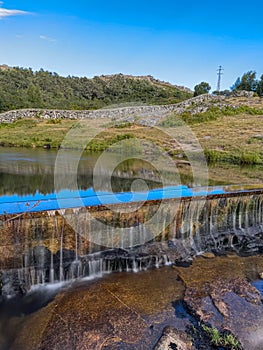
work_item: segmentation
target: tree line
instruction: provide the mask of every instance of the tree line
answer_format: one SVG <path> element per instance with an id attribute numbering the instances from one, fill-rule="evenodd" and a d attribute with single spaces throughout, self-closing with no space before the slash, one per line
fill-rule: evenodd
<path id="1" fill-rule="evenodd" d="M 256 72 L 251 70 L 243 74 L 242 77 L 238 77 L 235 82 L 230 88 L 230 90 L 225 90 L 220 92 L 220 94 L 227 95 L 234 91 L 242 91 L 240 90 L 250 91 L 254 92 L 256 96 L 257 95 L 261 97 L 263 96 L 263 75 L 261 75 L 260 79 L 256 79 Z M 202 83 L 196 85 L 194 88 L 194 96 L 197 96 L 203 94 L 209 93 L 210 89 L 211 91 L 211 86 L 206 82 L 200 82 Z M 219 92 L 214 90 L 213 94 L 218 94 Z"/>
<path id="2" fill-rule="evenodd" d="M 0 112 L 14 109 L 31 108 L 64 109 L 96 109 L 123 103 L 129 104 L 133 103 L 140 104 L 165 104 L 176 103 L 186 99 L 192 97 L 192 93 L 179 88 L 173 85 L 161 82 L 150 76 L 144 77 L 135 77 L 118 74 L 110 76 L 97 76 L 91 79 L 84 77 L 75 77 L 73 76 L 63 77 L 51 72 L 41 69 L 35 72 L 31 69 L 15 67 L 0 66 Z"/>
<path id="3" fill-rule="evenodd" d="M 244 73 L 242 77 L 238 77 L 234 84 L 230 87 L 231 91 L 242 90 L 255 92 L 258 96 L 263 96 L 263 76 L 262 74 L 259 80 L 256 79 L 256 72 L 254 71 L 249 71 L 246 73 Z"/>

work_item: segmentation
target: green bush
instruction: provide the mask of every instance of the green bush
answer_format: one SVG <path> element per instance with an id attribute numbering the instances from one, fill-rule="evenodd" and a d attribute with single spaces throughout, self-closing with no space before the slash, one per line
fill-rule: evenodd
<path id="1" fill-rule="evenodd" d="M 240 157 L 240 164 L 243 165 L 251 165 L 262 164 L 262 160 L 259 154 L 257 153 L 246 152 L 242 151 Z"/>
<path id="2" fill-rule="evenodd" d="M 262 155 L 256 152 L 252 153 L 253 152 L 244 152 L 246 151 L 238 152 L 233 152 L 219 151 L 211 149 L 205 149 L 204 152 L 206 158 L 208 163 L 224 162 L 228 162 L 233 164 L 242 165 L 259 165 L 263 163 L 263 160 Z"/>

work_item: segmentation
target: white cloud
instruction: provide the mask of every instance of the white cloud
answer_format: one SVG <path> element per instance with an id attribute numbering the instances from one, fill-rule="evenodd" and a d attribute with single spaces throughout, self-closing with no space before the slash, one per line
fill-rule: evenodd
<path id="1" fill-rule="evenodd" d="M 28 14 L 28 12 L 20 10 L 12 9 L 8 9 L 1 7 L 3 4 L 2 0 L 1 2 L 0 0 L 0 19 L 11 16 L 22 15 Z"/>
<path id="2" fill-rule="evenodd" d="M 56 42 L 57 40 L 53 38 L 43 35 L 39 35 L 41 36 L 39 38 L 43 40 L 45 40 L 51 42 Z"/>

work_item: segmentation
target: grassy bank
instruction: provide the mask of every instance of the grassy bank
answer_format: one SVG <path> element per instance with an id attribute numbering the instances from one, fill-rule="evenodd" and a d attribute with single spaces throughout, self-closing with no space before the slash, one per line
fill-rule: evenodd
<path id="1" fill-rule="evenodd" d="M 246 165 L 263 164 L 263 111 L 255 109 L 250 109 L 245 112 L 233 114 L 222 115 L 216 119 L 205 122 L 192 125 L 192 130 L 197 136 L 201 145 L 205 151 L 205 154 L 209 162 L 218 162 L 222 161 L 234 164 Z"/>
<path id="2" fill-rule="evenodd" d="M 194 134 L 198 139 L 203 149 L 208 162 L 211 163 L 224 162 L 241 165 L 250 165 L 263 164 L 263 108 L 261 105 L 257 106 L 250 106 L 242 105 L 234 108 L 230 107 L 218 108 L 220 107 L 210 107 L 207 111 L 193 115 L 188 112 L 183 113 L 180 115 L 172 115 L 164 119 L 160 125 L 166 128 L 179 128 L 186 123 L 190 127 Z"/>
<path id="3" fill-rule="evenodd" d="M 180 132 L 180 127 L 187 123 L 198 140 L 209 163 L 217 163 L 222 162 L 240 165 L 263 165 L 263 105 L 254 105 L 250 106 L 239 105 L 235 108 L 231 107 L 212 107 L 204 113 L 199 113 L 193 116 L 186 112 L 179 116 L 170 116 L 163 119 L 160 124 L 164 129 L 163 133 L 157 129 L 129 123 L 117 126 L 112 124 L 111 119 L 90 120 L 86 126 L 76 120 L 44 120 L 39 118 L 19 120 L 12 124 L 0 124 L 0 146 L 29 147 L 47 147 L 58 149 L 70 129 L 78 129 L 83 140 L 93 130 L 97 130 L 97 136 L 85 148 L 92 151 L 102 151 L 121 140 L 135 138 L 146 139 L 161 147 L 172 155 L 183 154 L 176 141 L 168 137 L 166 131 L 173 129 Z M 77 143 L 75 139 L 66 142 L 64 147 L 75 148 Z M 189 140 L 188 147 L 194 147 L 194 140 Z"/>
<path id="4" fill-rule="evenodd" d="M 167 140 L 167 135 L 161 133 L 157 128 L 147 128 L 143 126 L 128 123 L 123 125 L 112 125 L 111 121 L 107 119 L 91 120 L 87 123 L 83 123 L 77 120 L 60 119 L 56 120 L 44 120 L 36 118 L 34 119 L 27 119 L 19 120 L 11 124 L 0 124 L 0 146 L 5 147 L 26 147 L 30 148 L 45 147 L 58 149 L 63 141 L 63 147 L 71 149 L 78 148 L 80 139 L 84 141 L 91 139 L 93 140 L 86 145 L 86 150 L 95 151 L 103 151 L 111 145 L 123 140 L 130 139 L 136 137 L 139 139 L 145 139 L 166 149 L 167 151 L 175 147 L 172 140 Z M 68 132 L 77 128 L 78 139 L 71 138 L 65 139 Z M 95 130 L 96 138 L 92 137 Z"/>

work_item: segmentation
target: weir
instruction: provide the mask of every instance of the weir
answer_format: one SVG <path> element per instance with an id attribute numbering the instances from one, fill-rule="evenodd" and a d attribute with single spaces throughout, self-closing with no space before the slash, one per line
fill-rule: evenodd
<path id="1" fill-rule="evenodd" d="M 84 277 L 91 278 L 115 271 L 139 271 L 172 263 L 183 264 L 189 262 L 195 256 L 206 251 L 221 253 L 231 249 L 240 254 L 253 254 L 263 251 L 263 189 L 246 190 L 228 189 L 217 188 L 205 193 L 201 190 L 195 192 L 180 190 L 180 195 L 176 196 L 177 192 L 158 190 L 162 197 L 150 197 L 145 201 L 141 201 L 135 196 L 132 202 L 120 196 L 116 203 L 108 203 L 78 206 L 42 210 L 40 205 L 32 206 L 26 201 L 23 205 L 29 205 L 27 210 L 22 206 L 12 214 L 11 207 L 6 206 L 7 212 L 2 211 L 0 215 L 0 290 L 3 298 L 27 292 L 34 285 L 70 281 Z"/>

